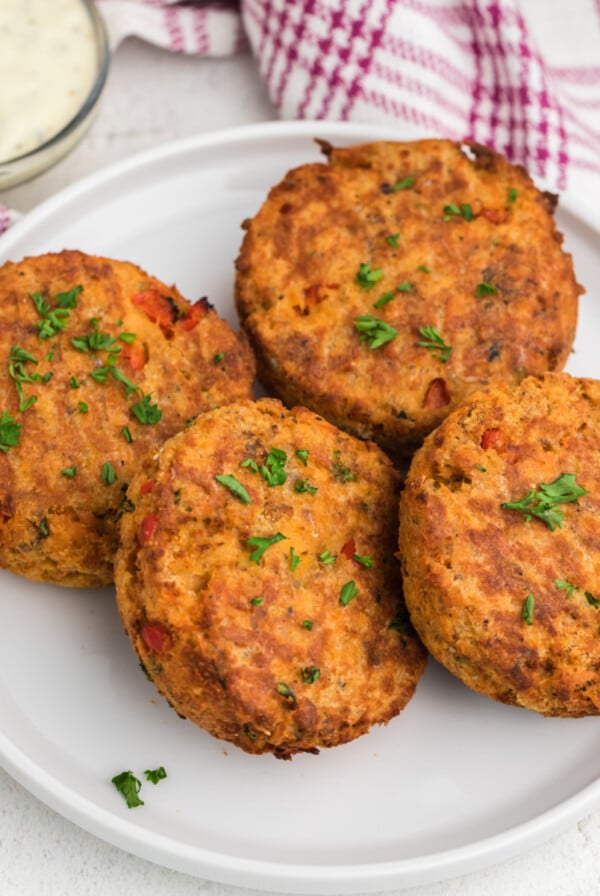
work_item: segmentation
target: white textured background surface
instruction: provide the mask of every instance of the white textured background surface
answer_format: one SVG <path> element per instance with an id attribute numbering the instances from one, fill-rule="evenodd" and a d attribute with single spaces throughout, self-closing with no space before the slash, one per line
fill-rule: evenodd
<path id="1" fill-rule="evenodd" d="M 240 124 L 271 119 L 275 117 L 248 57 L 219 60 L 176 57 L 130 39 L 118 49 L 113 61 L 109 82 L 97 120 L 89 134 L 71 156 L 37 180 L 1 194 L 0 201 L 25 211 L 71 182 L 118 159 L 168 140 Z M 250 896 L 255 893 L 196 879 L 158 866 L 125 853 L 84 832 L 40 803 L 5 773 L 0 770 L 0 896 L 115 896 L 126 893 L 135 896 L 191 896 L 198 893 L 213 896 Z M 484 871 L 434 885 L 394 891 L 394 896 L 539 896 L 597 896 L 600 892 L 600 811 L 545 844 L 522 856 Z M 550 33 L 547 22 L 539 34 L 542 43 L 556 40 L 556 32 Z M 539 10 L 545 5 L 538 0 L 527 0 Z"/>

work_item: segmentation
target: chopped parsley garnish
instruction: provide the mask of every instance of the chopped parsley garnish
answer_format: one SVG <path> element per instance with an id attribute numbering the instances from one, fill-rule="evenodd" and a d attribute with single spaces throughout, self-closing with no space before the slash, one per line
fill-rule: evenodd
<path id="1" fill-rule="evenodd" d="M 151 404 L 151 394 L 146 395 L 142 395 L 141 399 L 131 406 L 131 410 L 140 423 L 146 425 L 150 425 L 158 423 L 162 417 L 162 410 L 155 404 Z"/>
<path id="2" fill-rule="evenodd" d="M 293 546 L 291 546 L 290 551 L 289 559 L 290 567 L 291 571 L 294 572 L 301 561 L 302 558 L 297 554 Z"/>
<path id="3" fill-rule="evenodd" d="M 75 465 L 68 467 L 61 470 L 61 476 L 68 478 L 74 478 L 76 475 L 77 469 Z"/>
<path id="4" fill-rule="evenodd" d="M 382 269 L 377 269 L 373 270 L 369 264 L 364 263 L 360 263 L 359 269 L 355 278 L 355 282 L 363 289 L 371 289 L 382 278 L 384 273 Z"/>
<path id="5" fill-rule="evenodd" d="M 562 474 L 551 483 L 540 483 L 537 489 L 530 490 L 523 498 L 513 502 L 502 502 L 501 508 L 520 511 L 524 516 L 525 521 L 528 522 L 534 517 L 541 519 L 551 531 L 561 527 L 564 516 L 563 512 L 557 509 L 557 504 L 576 503 L 578 499 L 589 492 L 578 485 L 574 474 Z"/>
<path id="6" fill-rule="evenodd" d="M 127 426 L 123 426 L 125 427 L 122 427 L 121 432 L 126 442 L 131 443 L 133 442 L 133 438 L 129 429 Z"/>
<path id="7" fill-rule="evenodd" d="M 255 597 L 250 600 L 250 604 L 254 606 L 258 606 L 262 604 L 264 600 L 264 596 L 260 595 L 256 597 Z"/>
<path id="8" fill-rule="evenodd" d="M 320 669 L 313 665 L 301 668 L 301 673 L 302 679 L 304 683 L 309 684 L 315 683 L 320 676 Z"/>
<path id="9" fill-rule="evenodd" d="M 340 604 L 345 607 L 358 595 L 359 591 L 354 581 L 350 580 L 343 585 L 340 592 L 339 601 Z"/>
<path id="10" fill-rule="evenodd" d="M 109 334 L 100 332 L 98 328 L 98 322 L 97 318 L 92 318 L 89 323 L 90 329 L 85 337 L 75 337 L 70 340 L 73 347 L 82 352 L 95 351 L 105 351 L 111 353 L 119 353 L 122 349 L 117 343 L 117 339 Z"/>
<path id="11" fill-rule="evenodd" d="M 126 332 L 121 332 L 118 338 L 127 344 L 131 344 L 135 341 L 136 337 L 136 333 Z M 117 326 L 120 326 L 122 323 L 122 321 L 117 322 Z"/>
<path id="12" fill-rule="evenodd" d="M 114 467 L 110 461 L 107 461 L 102 464 L 101 473 L 101 480 L 107 484 L 113 484 L 116 480 L 117 476 Z"/>
<path id="13" fill-rule="evenodd" d="M 385 322 L 371 315 L 362 315 L 354 319 L 354 327 L 360 334 L 359 339 L 367 341 L 369 348 L 373 350 L 380 347 L 396 338 L 398 331 Z"/>
<path id="14" fill-rule="evenodd" d="M 394 184 L 392 188 L 394 192 L 410 188 L 414 185 L 414 177 L 411 175 L 407 175 L 406 177 Z"/>
<path id="15" fill-rule="evenodd" d="M 476 298 L 481 298 L 485 296 L 494 295 L 498 292 L 497 288 L 492 284 L 485 281 L 481 281 L 477 286 L 475 292 Z"/>
<path id="16" fill-rule="evenodd" d="M 251 499 L 243 485 L 232 475 L 228 474 L 223 474 L 221 475 L 216 475 L 215 480 L 223 485 L 236 497 L 245 504 L 251 504 Z"/>
<path id="17" fill-rule="evenodd" d="M 580 586 L 577 586 L 563 580 L 555 580 L 554 584 L 558 588 L 566 591 L 566 597 L 570 599 L 575 591 L 582 591 L 588 603 L 593 607 L 597 609 L 600 607 L 600 601 L 591 592 L 583 590 Z"/>
<path id="18" fill-rule="evenodd" d="M 74 309 L 77 305 L 76 297 L 82 292 L 83 287 L 79 285 L 67 292 L 56 294 L 53 299 L 55 303 L 53 308 L 39 292 L 31 293 L 30 296 L 41 319 L 36 324 L 39 339 L 46 339 L 56 335 L 66 328 L 71 309 Z"/>
<path id="19" fill-rule="evenodd" d="M 163 766 L 161 766 L 155 769 L 148 769 L 143 772 L 147 780 L 155 785 L 161 780 L 165 779 L 168 776 Z"/>
<path id="20" fill-rule="evenodd" d="M 373 561 L 372 557 L 367 555 L 363 555 L 353 554 L 352 559 L 357 563 L 367 568 L 373 568 Z"/>
<path id="21" fill-rule="evenodd" d="M 294 491 L 299 494 L 304 493 L 308 493 L 314 495 L 318 490 L 318 488 L 309 484 L 307 480 L 300 479 L 295 481 L 294 487 Z"/>
<path id="22" fill-rule="evenodd" d="M 6 453 L 10 448 L 18 445 L 20 437 L 21 424 L 17 423 L 11 415 L 7 411 L 3 411 L 0 417 L 0 450 Z"/>
<path id="23" fill-rule="evenodd" d="M 443 210 L 444 214 L 443 220 L 447 221 L 454 217 L 462 217 L 468 222 L 473 220 L 474 215 L 470 204 L 464 203 L 457 205 L 455 202 L 445 205 Z"/>
<path id="24" fill-rule="evenodd" d="M 421 264 L 417 266 L 417 270 L 421 271 L 425 273 L 430 274 L 431 270 L 428 266 L 424 264 Z"/>
<path id="25" fill-rule="evenodd" d="M 250 561 L 259 564 L 262 557 L 267 548 L 276 543 L 287 538 L 288 537 L 279 532 L 269 537 L 261 537 L 257 536 L 247 539 L 247 544 L 254 547 L 255 549 L 250 555 Z"/>
<path id="26" fill-rule="evenodd" d="M 113 784 L 122 795 L 127 803 L 128 808 L 133 808 L 144 804 L 144 801 L 139 798 L 139 793 L 141 786 L 140 780 L 134 776 L 132 771 L 124 771 L 111 779 Z"/>
<path id="27" fill-rule="evenodd" d="M 307 465 L 309 454 L 309 449 L 296 449 L 295 454 L 300 460 L 305 467 Z"/>
<path id="28" fill-rule="evenodd" d="M 313 621 L 311 620 L 306 619 L 302 621 L 302 625 L 306 630 L 311 631 L 313 627 Z"/>
<path id="29" fill-rule="evenodd" d="M 521 616 L 528 626 L 533 624 L 534 597 L 532 593 L 528 593 L 523 603 L 521 610 Z"/>
<path id="30" fill-rule="evenodd" d="M 566 597 L 570 598 L 575 590 L 578 590 L 578 586 L 573 585 L 568 582 L 564 580 L 555 580 L 554 585 L 559 589 L 567 591 Z"/>
<path id="31" fill-rule="evenodd" d="M 79 413 L 87 413 L 89 412 L 89 408 L 86 402 L 82 401 L 78 401 L 78 409 Z"/>
<path id="32" fill-rule="evenodd" d="M 323 564 L 328 565 L 334 564 L 337 558 L 337 555 L 333 555 L 328 549 L 320 554 L 318 558 Z"/>
<path id="33" fill-rule="evenodd" d="M 446 344 L 440 333 L 432 326 L 427 326 L 419 328 L 419 333 L 423 338 L 417 342 L 417 345 L 425 348 L 433 353 L 437 353 L 440 361 L 443 363 L 447 362 L 452 351 L 452 347 Z"/>
<path id="34" fill-rule="evenodd" d="M 76 377 L 72 375 L 69 379 L 69 383 L 71 387 L 71 388 L 75 389 L 80 388 L 80 384 Z"/>
<path id="35" fill-rule="evenodd" d="M 131 393 L 138 391 L 138 387 L 119 369 L 114 365 L 110 365 L 108 368 L 113 378 L 124 385 L 127 399 Z"/>
<path id="36" fill-rule="evenodd" d="M 264 464 L 260 465 L 259 470 L 263 478 L 268 482 L 269 486 L 278 486 L 283 484 L 287 479 L 287 474 L 285 470 L 285 464 L 287 460 L 287 454 L 284 450 L 272 447 L 265 460 Z"/>
<path id="37" fill-rule="evenodd" d="M 355 481 L 356 477 L 352 470 L 340 461 L 341 453 L 339 449 L 336 449 L 333 453 L 334 461 L 333 459 L 332 470 L 333 476 L 335 480 L 344 482 Z"/>
<path id="38" fill-rule="evenodd" d="M 509 188 L 507 191 L 507 198 L 510 203 L 514 203 L 516 200 L 518 196 L 518 190 L 515 188 Z"/>
<path id="39" fill-rule="evenodd" d="M 384 306 L 394 299 L 398 292 L 408 292 L 413 289 L 413 284 L 408 281 L 404 281 L 397 286 L 394 291 L 383 293 L 374 304 L 373 307 L 380 308 Z"/>
<path id="40" fill-rule="evenodd" d="M 399 233 L 388 235 L 385 239 L 387 244 L 394 248 L 398 248 L 398 241 L 400 236 Z"/>
<path id="41" fill-rule="evenodd" d="M 280 696 L 290 699 L 295 702 L 296 700 L 296 696 L 287 684 L 283 682 L 277 682 L 275 688 L 275 689 Z"/>
<path id="42" fill-rule="evenodd" d="M 240 466 L 244 468 L 249 468 L 253 473 L 258 473 L 258 466 L 255 460 L 249 457 L 240 463 Z"/>
<path id="43" fill-rule="evenodd" d="M 48 523 L 46 518 L 44 516 L 40 522 L 38 526 L 40 532 L 43 538 L 46 539 L 48 538 L 50 533 Z"/>
<path id="44" fill-rule="evenodd" d="M 23 413 L 38 400 L 36 395 L 25 398 L 22 383 L 32 383 L 41 381 L 46 382 L 51 378 L 51 374 L 44 376 L 37 373 L 29 373 L 25 368 L 26 363 L 34 363 L 37 367 L 38 361 L 34 356 L 25 350 L 18 346 L 12 346 L 8 366 L 9 375 L 14 381 L 19 399 L 19 412 Z"/>
<path id="45" fill-rule="evenodd" d="M 213 356 L 213 361 L 216 365 L 222 362 L 225 356 L 225 352 L 222 351 L 217 353 Z"/>

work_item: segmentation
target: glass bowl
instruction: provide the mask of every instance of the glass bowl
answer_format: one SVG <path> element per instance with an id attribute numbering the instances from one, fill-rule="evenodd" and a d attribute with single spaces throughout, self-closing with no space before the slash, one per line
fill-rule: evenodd
<path id="1" fill-rule="evenodd" d="M 0 159 L 0 191 L 7 189 L 35 177 L 63 158 L 79 141 L 93 121 L 107 77 L 110 59 L 110 51 L 107 33 L 103 20 L 92 0 L 76 0 L 83 8 L 85 15 L 89 17 L 92 42 L 96 57 L 95 61 L 93 79 L 83 101 L 75 113 L 67 121 L 57 119 L 57 129 L 52 135 L 20 154 L 7 159 Z"/>

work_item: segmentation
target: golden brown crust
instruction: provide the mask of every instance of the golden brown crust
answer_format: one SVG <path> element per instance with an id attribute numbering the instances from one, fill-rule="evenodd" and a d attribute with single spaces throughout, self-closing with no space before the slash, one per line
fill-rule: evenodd
<path id="1" fill-rule="evenodd" d="M 341 149 L 325 148 L 329 164 L 308 164 L 291 171 L 271 192 L 258 214 L 249 223 L 237 262 L 236 301 L 240 317 L 256 352 L 260 380 L 288 404 L 305 404 L 346 430 L 377 441 L 392 454 L 409 453 L 453 408 L 486 382 L 507 379 L 515 383 L 525 376 L 563 368 L 571 348 L 577 320 L 578 292 L 570 256 L 561 249 L 562 238 L 552 220 L 553 198 L 537 190 L 525 171 L 486 147 L 423 139 L 412 143 L 378 143 Z M 395 339 L 373 349 L 354 327 L 357 317 L 373 315 L 397 331 Z M 452 352 L 445 363 L 440 352 L 422 346 L 422 327 L 434 327 Z M 369 289 L 355 282 L 361 263 L 382 275 Z M 392 299 L 376 309 L 374 303 L 391 293 Z"/>
<path id="2" fill-rule="evenodd" d="M 401 501 L 400 545 L 405 596 L 414 624 L 431 653 L 468 686 L 502 702 L 523 706 L 547 715 L 570 716 L 595 715 L 600 712 L 600 472 L 597 455 L 600 438 L 600 382 L 556 373 L 524 380 L 519 386 L 495 385 L 473 396 L 441 424 L 414 456 Z M 564 515 L 551 529 L 545 519 L 534 516 L 527 522 L 524 512 L 501 504 L 519 502 L 531 491 L 554 482 L 564 474 L 574 474 L 576 484 L 588 492 L 576 502 L 560 503 L 554 508 Z"/>
<path id="3" fill-rule="evenodd" d="M 133 264 L 66 251 L 4 264 L 0 270 L 0 413 L 8 414 L 21 426 L 19 445 L 0 452 L 0 566 L 27 577 L 72 586 L 103 585 L 112 581 L 115 544 L 115 518 L 125 488 L 141 455 L 181 428 L 189 417 L 225 401 L 250 397 L 254 363 L 245 338 L 237 336 L 204 299 L 192 306 L 174 287 L 168 287 Z M 39 294 L 52 313 L 57 309 L 56 295 L 82 287 L 62 318 L 66 327 L 43 339 L 44 309 L 40 314 L 31 295 Z M 141 424 L 131 407 L 148 394 L 163 414 L 156 424 Z M 85 340 L 96 330 L 99 335 L 110 334 L 118 351 L 77 349 L 70 340 Z M 28 353 L 38 362 L 27 360 L 10 366 L 15 347 Z M 109 368 L 111 355 L 117 360 L 116 368 L 137 391 L 115 377 Z M 103 480 L 102 467 L 107 462 L 113 465 L 115 482 L 107 469 Z M 122 428 L 128 428 L 133 441 L 127 442 Z"/>
<path id="4" fill-rule="evenodd" d="M 347 742 L 399 713 L 412 695 L 425 664 L 425 651 L 413 632 L 407 634 L 405 609 L 399 594 L 399 567 L 396 560 L 398 477 L 389 461 L 376 445 L 355 440 L 301 407 L 289 412 L 275 399 L 238 403 L 204 414 L 145 461 L 127 491 L 135 509 L 121 517 L 121 542 L 116 561 L 117 599 L 124 625 L 144 665 L 159 690 L 179 713 L 214 734 L 252 753 L 272 752 L 281 757 Z M 285 481 L 270 485 L 264 476 L 274 471 L 268 458 L 274 448 L 284 452 Z M 249 502 L 237 497 L 215 476 L 232 475 L 244 486 Z M 277 537 L 257 558 L 248 539 Z M 346 606 L 339 601 L 346 585 Z M 338 559 L 328 563 L 327 551 Z"/>

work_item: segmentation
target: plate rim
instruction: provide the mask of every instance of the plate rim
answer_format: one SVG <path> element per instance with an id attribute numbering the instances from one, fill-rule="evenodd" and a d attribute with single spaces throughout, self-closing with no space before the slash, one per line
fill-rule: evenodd
<path id="1" fill-rule="evenodd" d="M 38 799 L 89 833 L 142 858 L 178 871 L 238 886 L 298 893 L 336 894 L 342 886 L 345 893 L 361 893 L 436 882 L 487 867 L 544 841 L 600 805 L 600 777 L 550 808 L 504 831 L 450 849 L 397 860 L 356 864 L 296 864 L 237 856 L 182 842 L 138 825 L 103 808 L 69 788 L 13 743 L 0 728 L 0 763 L 8 773 Z M 417 139 L 425 135 L 409 127 L 394 127 L 363 123 L 315 121 L 269 121 L 217 130 L 165 142 L 107 165 L 63 188 L 24 214 L 0 239 L 0 263 L 9 258 L 12 247 L 55 214 L 65 210 L 77 199 L 135 172 L 224 145 L 281 138 L 323 138 L 363 141 L 382 139 Z M 600 236 L 600 211 L 567 191 L 560 195 L 560 208 Z M 539 188 L 548 188 L 534 177 Z"/>

